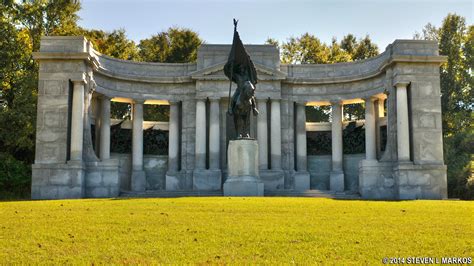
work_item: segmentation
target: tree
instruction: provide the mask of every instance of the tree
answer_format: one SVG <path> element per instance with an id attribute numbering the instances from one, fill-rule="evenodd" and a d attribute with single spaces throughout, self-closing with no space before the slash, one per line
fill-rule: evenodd
<path id="1" fill-rule="evenodd" d="M 367 35 L 357 43 L 356 49 L 354 53 L 353 52 L 352 57 L 354 61 L 366 59 L 378 55 L 379 53 L 377 45 L 373 43 L 368 35 Z"/>
<path id="2" fill-rule="evenodd" d="M 351 55 L 346 51 L 337 43 L 337 39 L 333 37 L 332 42 L 330 48 L 330 53 L 328 59 L 328 63 L 332 63 L 347 62 L 352 61 Z"/>
<path id="3" fill-rule="evenodd" d="M 439 32 L 439 31 L 433 24 L 429 23 L 423 27 L 421 34 L 420 32 L 415 32 L 414 37 L 414 39 L 419 40 L 438 40 Z"/>
<path id="4" fill-rule="evenodd" d="M 134 60 L 138 61 L 140 60 L 138 48 L 133 41 L 128 39 L 124 29 L 114 30 L 111 32 L 105 32 L 101 30 L 89 30 L 81 29 L 81 35 L 83 35 L 93 43 L 95 49 L 101 53 L 112 57 L 127 60 Z"/>
<path id="5" fill-rule="evenodd" d="M 8 189 L 16 189 L 23 193 L 28 192 L 31 173 L 30 165 L 33 161 L 34 155 L 36 111 L 38 75 L 38 64 L 32 59 L 32 52 L 38 51 L 42 35 L 74 35 L 78 30 L 76 23 L 78 17 L 76 13 L 80 7 L 79 2 L 71 1 L 48 1 L 44 0 L 30 1 L 10 1 L 2 1 L 0 8 L 0 86 L 3 103 L 0 107 L 0 124 L 9 126 L 0 127 L 0 158 L 4 158 L 0 162 L 0 190 Z M 11 129 L 15 129 L 14 135 Z"/>
<path id="6" fill-rule="evenodd" d="M 273 38 L 267 38 L 267 41 L 266 39 L 265 44 L 273 45 L 278 49 L 280 49 L 279 41 Z"/>
<path id="7" fill-rule="evenodd" d="M 203 41 L 202 41 L 197 33 L 187 28 L 171 27 L 165 32 L 161 32 L 147 39 L 141 40 L 138 46 L 140 50 L 139 54 L 143 61 L 152 62 L 183 63 L 190 62 L 195 62 L 197 59 L 197 50 Z"/>
<path id="8" fill-rule="evenodd" d="M 342 40 L 340 45 L 342 49 L 343 49 L 351 55 L 355 54 L 355 53 L 357 46 L 357 41 L 356 37 L 352 34 L 346 34 L 348 35 L 344 36 Z"/>

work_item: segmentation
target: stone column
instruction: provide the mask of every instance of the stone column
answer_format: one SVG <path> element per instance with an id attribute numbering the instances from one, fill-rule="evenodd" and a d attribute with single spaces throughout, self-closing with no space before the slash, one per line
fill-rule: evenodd
<path id="1" fill-rule="evenodd" d="M 100 138 L 100 158 L 101 160 L 105 160 L 110 159 L 110 127 L 111 123 L 110 119 L 111 101 L 110 103 L 111 98 L 107 96 L 103 95 L 100 97 L 101 105 L 101 111 Z"/>
<path id="2" fill-rule="evenodd" d="M 376 103 L 377 113 L 378 111 L 378 115 L 377 119 L 378 117 L 382 117 L 386 116 L 384 114 L 384 100 L 386 99 L 380 98 L 378 99 L 377 99 Z"/>
<path id="3" fill-rule="evenodd" d="M 220 169 L 220 115 L 219 102 L 220 98 L 210 98 L 210 119 L 209 124 L 210 122 L 209 135 L 209 168 L 212 170 L 216 170 Z"/>
<path id="4" fill-rule="evenodd" d="M 259 114 L 257 117 L 257 135 L 259 151 L 259 169 L 268 169 L 268 136 L 267 113 L 267 99 L 257 99 Z"/>
<path id="5" fill-rule="evenodd" d="M 337 191 L 344 191 L 344 184 L 343 161 L 343 155 L 342 132 L 342 102 L 338 101 L 334 101 L 336 102 L 331 102 L 332 106 L 332 169 L 330 177 L 330 190 Z"/>
<path id="6" fill-rule="evenodd" d="M 179 101 L 169 101 L 170 105 L 169 131 L 168 157 L 168 174 L 174 174 L 178 171 L 179 159 L 179 105 Z"/>
<path id="7" fill-rule="evenodd" d="M 366 160 L 376 160 L 376 130 L 375 125 L 376 127 L 375 119 L 376 121 L 375 112 L 375 108 L 374 103 L 376 99 L 372 97 L 364 99 L 365 101 L 365 140 L 366 156 Z"/>
<path id="8" fill-rule="evenodd" d="M 410 154 L 409 131 L 409 125 L 407 95 L 407 87 L 408 83 L 396 83 L 396 91 L 397 123 L 397 143 L 398 161 L 410 161 Z"/>
<path id="9" fill-rule="evenodd" d="M 380 119 L 385 116 L 384 115 L 384 99 L 380 98 L 375 102 L 375 119 L 376 125 L 375 129 L 376 141 L 376 148 L 377 158 L 380 159 L 381 155 L 381 151 L 382 147 L 381 142 L 381 137 L 380 130 L 381 126 Z"/>
<path id="10" fill-rule="evenodd" d="M 310 189 L 310 176 L 307 170 L 307 146 L 306 123 L 306 103 L 296 103 L 296 123 L 295 127 L 296 133 L 296 168 L 297 172 L 295 173 L 294 180 L 294 189 L 297 191 L 305 191 Z"/>
<path id="11" fill-rule="evenodd" d="M 72 105 L 71 128 L 71 134 L 70 155 L 70 159 L 74 161 L 82 161 L 83 151 L 83 141 L 84 119 L 84 90 L 85 80 L 73 80 L 73 100 Z"/>
<path id="12" fill-rule="evenodd" d="M 297 160 L 296 165 L 297 171 L 307 171 L 307 147 L 306 124 L 306 113 L 305 109 L 306 105 L 303 103 L 297 103 L 296 108 L 296 156 Z"/>
<path id="13" fill-rule="evenodd" d="M 146 187 L 146 181 L 145 174 L 143 170 L 143 106 L 144 100 L 135 100 L 133 105 L 132 138 L 132 181 L 131 183 L 132 191 L 144 191 Z"/>
<path id="14" fill-rule="evenodd" d="M 271 150 L 271 166 L 272 170 L 281 170 L 281 120 L 280 99 L 272 99 L 271 104 Z"/>
<path id="15" fill-rule="evenodd" d="M 204 99 L 196 99 L 196 127 L 195 150 L 195 169 L 201 170 L 206 168 L 206 107 Z"/>

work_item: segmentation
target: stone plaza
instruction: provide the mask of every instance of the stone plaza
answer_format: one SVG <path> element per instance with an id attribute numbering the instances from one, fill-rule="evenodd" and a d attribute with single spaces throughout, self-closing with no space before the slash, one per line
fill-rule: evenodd
<path id="1" fill-rule="evenodd" d="M 129 193 L 166 192 L 187 195 L 205 194 L 211 192 L 221 193 L 229 173 L 227 155 L 228 146 L 235 134 L 227 114 L 229 82 L 223 71 L 231 45 L 204 44 L 198 49 L 197 63 L 149 63 L 128 61 L 111 58 L 95 51 L 90 41 L 80 36 L 47 36 L 42 38 L 39 52 L 34 53 L 34 57 L 39 63 L 39 71 L 36 150 L 32 176 L 32 199 L 116 197 Z M 439 55 L 437 43 L 433 41 L 411 40 L 396 40 L 378 56 L 361 61 L 323 65 L 303 64 L 280 64 L 279 49 L 271 45 L 245 45 L 257 69 L 259 80 L 256 91 L 259 115 L 251 119 L 251 130 L 258 143 L 258 176 L 264 187 L 264 195 L 282 195 L 315 191 L 331 193 L 353 193 L 365 199 L 447 199 L 446 167 L 443 160 L 439 67 L 447 58 Z M 356 122 L 365 129 L 365 153 L 344 154 L 343 131 L 349 124 L 343 118 L 343 105 L 365 102 L 365 120 Z M 111 153 L 111 125 L 111 102 L 123 102 L 131 104 L 131 120 L 123 121 L 122 126 L 131 128 L 131 153 Z M 144 154 L 144 130 L 151 127 L 168 132 L 167 155 Z M 309 148 L 314 149 L 308 142 L 308 133 L 317 131 L 330 132 L 330 154 L 320 155 L 308 154 Z M 144 121 L 144 105 L 169 105 L 169 121 Z M 307 106 L 331 106 L 331 122 L 307 122 L 306 113 Z"/>

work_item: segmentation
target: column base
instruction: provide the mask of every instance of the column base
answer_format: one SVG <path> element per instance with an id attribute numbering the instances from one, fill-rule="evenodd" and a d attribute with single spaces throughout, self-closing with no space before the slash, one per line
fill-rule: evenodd
<path id="1" fill-rule="evenodd" d="M 179 174 L 176 172 L 167 172 L 165 178 L 165 190 L 168 191 L 174 191 L 181 190 L 181 188 L 179 178 Z"/>
<path id="2" fill-rule="evenodd" d="M 343 192 L 344 190 L 344 175 L 343 171 L 332 171 L 330 174 L 330 190 L 332 191 L 339 192 Z"/>
<path id="3" fill-rule="evenodd" d="M 265 190 L 270 191 L 274 191 L 284 189 L 284 180 L 285 180 L 284 176 L 284 171 L 282 170 L 270 170 L 264 169 L 266 170 L 259 170 L 259 175 L 260 181 L 264 183 Z"/>
<path id="4" fill-rule="evenodd" d="M 396 185 L 397 183 L 397 195 L 399 200 L 422 199 L 447 199 L 447 190 L 446 165 L 416 165 L 412 163 L 400 162 L 394 166 L 393 169 Z"/>
<path id="5" fill-rule="evenodd" d="M 32 165 L 32 174 L 31 197 L 33 199 L 70 199 L 85 198 L 85 165 L 80 161 L 69 161 L 65 164 L 47 164 L 37 163 Z"/>
<path id="6" fill-rule="evenodd" d="M 217 169 L 215 170 L 194 170 L 193 173 L 193 189 L 196 190 L 206 191 L 213 190 L 220 190 L 222 185 L 222 175 L 221 170 Z"/>
<path id="7" fill-rule="evenodd" d="M 305 191 L 310 189 L 310 175 L 308 172 L 304 171 L 299 171 L 294 173 L 294 190 L 297 191 Z"/>
<path id="8" fill-rule="evenodd" d="M 257 179 L 259 178 L 252 176 L 241 176 L 235 177 L 229 177 L 224 184 L 223 187 L 224 196 L 264 196 L 264 184 Z"/>
<path id="9" fill-rule="evenodd" d="M 119 160 L 115 159 L 108 159 L 103 161 L 95 162 L 90 162 L 86 163 L 87 170 L 85 175 L 86 191 L 86 197 L 93 198 L 118 197 L 120 192 L 119 164 Z"/>
<path id="10" fill-rule="evenodd" d="M 141 192 L 146 190 L 146 175 L 144 171 L 134 170 L 133 170 L 131 178 L 131 189 L 132 191 Z"/>

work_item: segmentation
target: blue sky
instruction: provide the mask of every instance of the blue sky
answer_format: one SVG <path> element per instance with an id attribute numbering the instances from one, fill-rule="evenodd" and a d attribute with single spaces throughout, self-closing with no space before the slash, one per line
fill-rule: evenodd
<path id="1" fill-rule="evenodd" d="M 208 44 L 231 43 L 233 27 L 231 18 L 239 19 L 239 32 L 244 44 L 262 44 L 269 36 L 282 42 L 291 36 L 297 37 L 306 32 L 312 33 L 328 44 L 334 36 L 339 40 L 348 33 L 354 33 L 358 38 L 369 34 L 371 38 L 379 47 L 382 52 L 394 39 L 411 39 L 415 31 L 420 31 L 429 21 L 438 27 L 449 12 L 465 16 L 467 24 L 473 24 L 474 5 L 472 0 L 448 0 L 444 1 L 412 0 L 370 0 L 356 1 L 346 0 L 320 1 L 298 0 L 289 1 L 277 0 L 206 0 L 202 1 L 182 0 L 128 0 L 81 0 L 82 9 L 79 13 L 81 20 L 79 24 L 84 27 L 109 31 L 120 28 L 125 29 L 129 38 L 138 41 L 173 26 L 187 27 L 197 32 Z"/>

